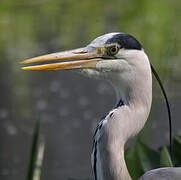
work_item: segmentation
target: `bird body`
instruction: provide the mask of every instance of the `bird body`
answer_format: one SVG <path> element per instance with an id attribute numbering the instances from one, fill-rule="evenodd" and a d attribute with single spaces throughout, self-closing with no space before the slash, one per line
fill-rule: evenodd
<path id="1" fill-rule="evenodd" d="M 150 62 L 144 50 L 141 45 L 133 36 L 122 33 L 110 33 L 99 37 L 94 40 L 87 46 L 83 48 L 41 56 L 26 60 L 22 62 L 23 64 L 35 62 L 70 60 L 69 62 L 60 62 L 56 63 L 24 67 L 25 70 L 53 70 L 70 69 L 86 75 L 90 77 L 104 79 L 110 82 L 115 90 L 116 94 L 117 103 L 116 107 L 111 110 L 105 118 L 101 120 L 97 127 L 94 137 L 92 156 L 91 158 L 94 175 L 95 180 L 132 180 L 127 169 L 124 157 L 124 146 L 128 139 L 138 134 L 145 124 L 149 115 L 152 101 L 152 78 Z M 158 172 L 158 176 L 162 177 L 161 173 L 165 171 L 169 173 L 175 173 L 171 169 L 167 170 L 157 169 L 145 174 L 140 180 L 152 180 L 150 177 Z M 166 177 L 165 180 L 171 180 Z"/>
<path id="2" fill-rule="evenodd" d="M 180 167 L 174 168 L 169 167 L 171 168 L 164 168 L 154 169 L 147 172 L 138 180 L 181 180 L 181 169 Z"/>

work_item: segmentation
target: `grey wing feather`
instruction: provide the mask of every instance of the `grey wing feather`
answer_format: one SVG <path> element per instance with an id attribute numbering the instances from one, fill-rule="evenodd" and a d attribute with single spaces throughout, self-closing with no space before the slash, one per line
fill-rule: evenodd
<path id="1" fill-rule="evenodd" d="M 162 168 L 151 170 L 145 173 L 139 180 L 181 180 L 181 168 L 179 167 L 177 168 Z"/>
<path id="2" fill-rule="evenodd" d="M 94 134 L 93 146 L 92 149 L 91 162 L 94 174 L 94 179 L 97 180 L 97 169 L 96 171 L 97 167 L 96 168 L 97 161 L 97 142 L 98 144 L 97 140 L 98 142 L 98 137 L 96 137 L 100 135 L 100 134 L 99 132 L 103 124 L 103 121 L 105 120 L 102 120 L 99 122 Z"/>

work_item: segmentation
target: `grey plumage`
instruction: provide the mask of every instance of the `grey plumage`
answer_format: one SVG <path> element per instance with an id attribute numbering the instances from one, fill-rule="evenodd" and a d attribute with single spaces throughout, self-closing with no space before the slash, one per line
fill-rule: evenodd
<path id="1" fill-rule="evenodd" d="M 139 180 L 181 180 L 181 168 L 179 167 L 177 168 L 162 168 L 151 170 L 145 173 Z"/>
<path id="2" fill-rule="evenodd" d="M 24 64 L 28 63 L 59 60 L 69 60 L 69 62 L 63 62 L 48 64 L 25 67 L 22 69 L 29 70 L 60 70 L 64 69 L 66 70 L 70 69 L 80 73 L 85 74 L 90 77 L 104 79 L 110 82 L 114 88 L 116 93 L 117 104 L 100 123 L 99 123 L 94 136 L 93 150 L 92 155 L 92 164 L 95 180 L 132 180 L 127 169 L 124 157 L 124 146 L 128 139 L 138 134 L 144 126 L 149 115 L 152 101 L 152 77 L 150 63 L 148 58 L 142 46 L 133 36 L 122 33 L 110 33 L 99 37 L 94 40 L 86 47 L 73 50 L 55 53 L 34 58 L 23 61 Z M 143 175 L 139 180 L 181 180 L 181 168 L 162 168 L 158 169 L 152 170 Z"/>

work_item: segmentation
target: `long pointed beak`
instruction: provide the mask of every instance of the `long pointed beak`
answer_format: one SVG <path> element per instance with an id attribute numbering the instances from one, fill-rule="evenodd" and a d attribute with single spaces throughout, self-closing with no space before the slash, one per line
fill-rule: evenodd
<path id="1" fill-rule="evenodd" d="M 96 49 L 88 47 L 84 47 L 86 48 L 81 48 L 68 51 L 59 52 L 36 57 L 22 61 L 21 64 L 37 63 L 42 62 L 52 62 L 50 63 L 52 64 L 33 65 L 33 66 L 22 67 L 22 69 L 27 70 L 64 70 L 73 69 L 92 68 L 96 68 L 96 66 L 97 62 L 102 60 L 101 57 L 101 53 L 97 52 Z M 55 63 L 55 61 L 64 61 L 62 62 Z M 53 64 L 52 61 L 54 62 Z"/>

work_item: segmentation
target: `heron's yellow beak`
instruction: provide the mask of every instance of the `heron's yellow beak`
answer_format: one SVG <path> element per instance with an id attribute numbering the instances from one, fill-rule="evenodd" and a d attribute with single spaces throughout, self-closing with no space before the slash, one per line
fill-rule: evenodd
<path id="1" fill-rule="evenodd" d="M 97 61 L 98 62 L 102 60 L 103 59 L 101 59 L 103 51 L 103 47 L 101 51 L 100 49 L 98 50 L 94 48 L 86 47 L 85 48 L 81 48 L 73 50 L 60 52 L 45 55 L 36 57 L 22 61 L 21 64 L 25 64 L 41 62 L 52 62 L 47 64 L 29 66 L 25 67 L 22 67 L 22 69 L 27 70 L 66 70 L 73 69 L 92 68 L 96 68 Z M 55 61 L 64 61 L 62 62 L 55 63 Z M 54 63 L 52 63 L 53 60 Z"/>

